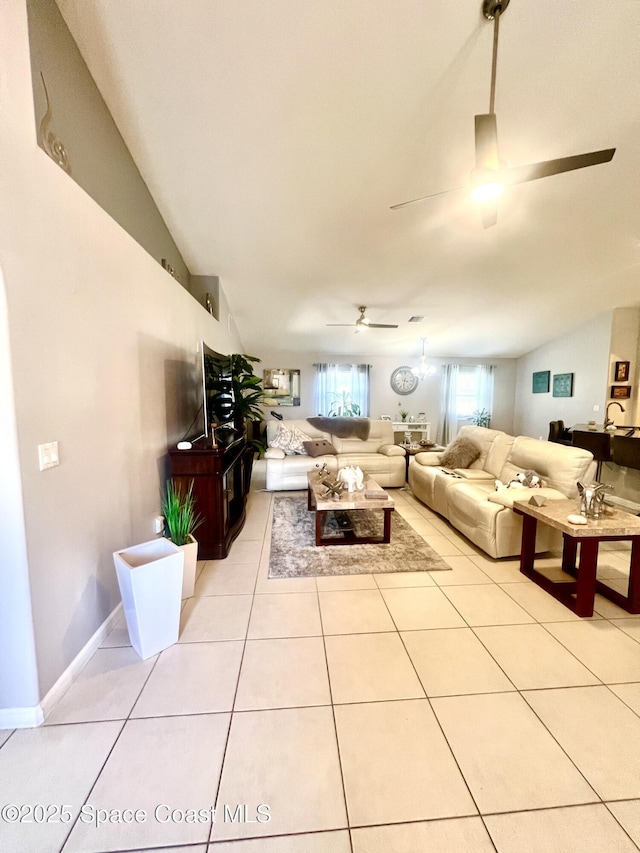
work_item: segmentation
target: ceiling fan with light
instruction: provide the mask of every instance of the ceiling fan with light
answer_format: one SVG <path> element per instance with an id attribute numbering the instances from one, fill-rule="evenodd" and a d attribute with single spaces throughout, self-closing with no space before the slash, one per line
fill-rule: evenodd
<path id="1" fill-rule="evenodd" d="M 330 323 L 326 326 L 346 326 L 354 328 L 356 333 L 364 331 L 371 328 L 398 328 L 398 324 L 385 324 L 373 323 L 365 316 L 366 306 L 359 306 L 360 315 L 357 319 L 355 323 L 345 324 Z"/>
<path id="2" fill-rule="evenodd" d="M 494 30 L 489 113 L 475 116 L 475 153 L 476 165 L 471 174 L 470 188 L 472 197 L 481 203 L 482 220 L 485 229 L 497 223 L 497 200 L 507 186 L 531 181 L 557 174 L 609 162 L 613 157 L 616 149 L 612 148 L 516 167 L 509 168 L 498 157 L 497 124 L 494 108 L 499 30 L 499 20 L 509 4 L 509 0 L 483 0 L 482 12 L 486 19 L 494 22 Z M 391 206 L 393 210 L 435 197 L 464 190 L 470 187 L 458 187 L 407 201 Z"/>

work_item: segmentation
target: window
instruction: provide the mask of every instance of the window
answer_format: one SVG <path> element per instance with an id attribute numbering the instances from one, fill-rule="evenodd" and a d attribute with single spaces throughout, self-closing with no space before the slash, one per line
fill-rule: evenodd
<path id="1" fill-rule="evenodd" d="M 326 416 L 369 416 L 370 376 L 370 365 L 328 364 L 315 364 L 316 369 L 314 393 L 314 408 L 316 414 Z"/>
<path id="2" fill-rule="evenodd" d="M 494 368 L 490 365 L 465 365 L 449 364 L 445 366 L 442 390 L 442 398 L 440 418 L 437 439 L 441 444 L 449 444 L 457 433 L 460 421 L 467 421 L 477 412 L 484 410 L 490 415 L 493 403 L 493 378 Z"/>
<path id="3" fill-rule="evenodd" d="M 476 366 L 460 365 L 458 369 L 458 374 L 456 388 L 456 415 L 459 420 L 470 418 L 475 412 L 483 408 L 487 408 L 486 401 L 484 405 L 481 405 L 480 398 L 480 372 L 481 366 Z"/>

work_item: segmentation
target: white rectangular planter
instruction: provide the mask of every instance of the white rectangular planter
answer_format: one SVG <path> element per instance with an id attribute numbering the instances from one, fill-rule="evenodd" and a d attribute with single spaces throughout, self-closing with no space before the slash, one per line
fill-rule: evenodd
<path id="1" fill-rule="evenodd" d="M 179 546 L 184 555 L 184 567 L 182 589 L 182 599 L 191 598 L 194 594 L 197 564 L 198 544 L 194 537 L 190 535 L 190 540 L 187 544 Z"/>
<path id="2" fill-rule="evenodd" d="M 142 659 L 150 657 L 177 642 L 179 631 L 184 555 L 180 548 L 166 538 L 158 538 L 133 547 L 114 552 L 113 556 L 129 635 L 133 647 Z"/>

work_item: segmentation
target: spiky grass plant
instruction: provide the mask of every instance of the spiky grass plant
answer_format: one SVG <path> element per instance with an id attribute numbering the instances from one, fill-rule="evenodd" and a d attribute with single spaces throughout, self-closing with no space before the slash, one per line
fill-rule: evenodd
<path id="1" fill-rule="evenodd" d="M 195 500 L 193 496 L 194 481 L 190 482 L 188 489 L 184 491 L 181 486 L 172 480 L 167 480 L 166 489 L 162 501 L 162 511 L 165 521 L 165 533 L 171 541 L 180 546 L 189 543 L 189 538 L 203 521 L 203 517 L 195 512 Z"/>

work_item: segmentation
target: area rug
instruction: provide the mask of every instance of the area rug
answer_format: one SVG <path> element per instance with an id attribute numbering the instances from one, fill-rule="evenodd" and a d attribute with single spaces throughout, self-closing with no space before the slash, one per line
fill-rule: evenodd
<path id="1" fill-rule="evenodd" d="M 315 546 L 315 513 L 308 510 L 306 497 L 277 495 L 274 500 L 269 573 L 269 578 L 281 578 L 418 571 L 442 571 L 452 569 L 409 525 L 395 510 L 391 515 L 391 543 L 385 544 Z M 356 535 L 382 535 L 383 513 L 379 511 L 360 510 L 348 513 Z M 342 536 L 332 514 L 327 514 L 324 536 Z"/>

